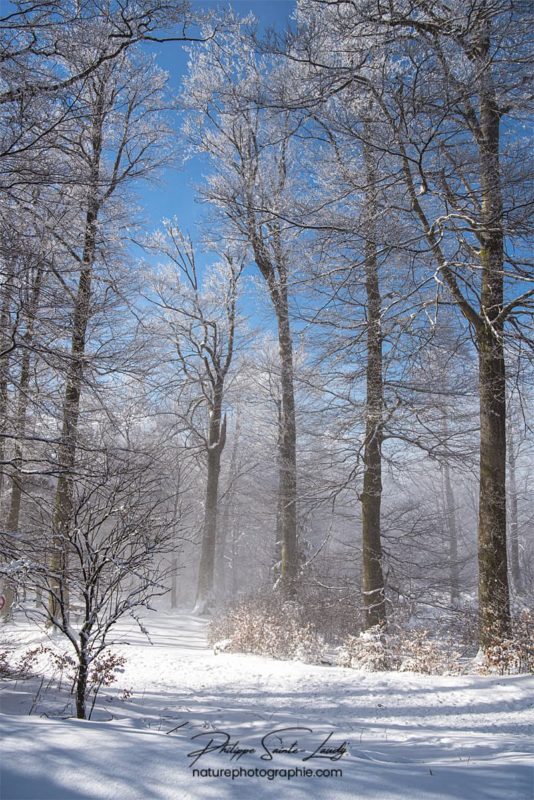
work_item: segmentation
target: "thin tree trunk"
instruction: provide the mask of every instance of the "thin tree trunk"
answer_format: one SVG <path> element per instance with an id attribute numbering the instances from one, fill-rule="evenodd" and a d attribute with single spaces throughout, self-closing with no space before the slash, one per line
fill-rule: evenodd
<path id="1" fill-rule="evenodd" d="M 231 493 L 229 492 L 225 495 L 222 518 L 218 536 L 216 560 L 216 572 L 215 579 L 217 598 L 223 602 L 226 595 L 226 551 L 230 521 L 230 508 L 232 501 Z"/>
<path id="2" fill-rule="evenodd" d="M 226 552 L 229 535 L 231 512 L 236 489 L 235 485 L 238 467 L 237 462 L 241 427 L 239 410 L 238 408 L 232 450 L 230 459 L 229 470 L 228 487 L 225 495 L 223 515 L 218 538 L 217 549 L 216 579 L 217 591 L 218 596 L 223 600 L 226 596 L 227 586 L 227 565 Z"/>
<path id="3" fill-rule="evenodd" d="M 273 576 L 275 585 L 281 576 L 283 542 L 283 498 L 282 487 L 284 480 L 284 476 L 282 466 L 282 432 L 283 428 L 282 417 L 282 399 L 276 399 L 277 413 L 277 454 L 278 482 L 276 510 L 275 542 L 273 564 Z"/>
<path id="4" fill-rule="evenodd" d="M 252 246 L 256 263 L 267 284 L 277 320 L 281 379 L 281 421 L 279 441 L 279 463 L 280 474 L 278 507 L 280 524 L 279 535 L 281 543 L 280 589 L 289 597 L 295 597 L 299 572 L 299 560 L 297 522 L 297 472 L 293 353 L 288 300 L 287 269 L 279 226 L 275 222 L 271 225 L 269 234 L 274 254 L 272 258 L 256 222 L 252 199 L 248 200 L 248 224 L 249 240 Z M 285 169 L 281 168 L 281 186 L 285 179 Z"/>
<path id="5" fill-rule="evenodd" d="M 509 478 L 509 504 L 510 508 L 509 523 L 509 534 L 510 566 L 512 581 L 515 590 L 520 593 L 522 589 L 521 574 L 519 554 L 519 519 L 518 496 L 516 472 L 516 454 L 514 448 L 514 442 L 511 422 L 508 433 L 508 456 Z"/>
<path id="6" fill-rule="evenodd" d="M 459 601 L 459 580 L 458 557 L 458 542 L 456 512 L 454 493 L 450 473 L 449 463 L 445 463 L 443 470 L 443 474 L 445 501 L 447 533 L 448 544 L 450 596 L 451 606 L 456 607 Z"/>
<path id="7" fill-rule="evenodd" d="M 76 683 L 76 715 L 78 719 L 86 719 L 87 710 L 86 710 L 88 675 L 88 661 L 86 653 L 83 651 L 79 654 L 78 667 L 78 673 Z"/>
<path id="8" fill-rule="evenodd" d="M 8 405 L 8 384 L 10 355 L 11 325 L 10 310 L 13 287 L 13 269 L 7 275 L 3 286 L 2 301 L 0 313 L 0 357 L 0 502 L 1 504 L 5 470 L 4 462 L 6 455 L 6 440 Z"/>
<path id="9" fill-rule="evenodd" d="M 226 435 L 226 419 L 222 420 L 222 386 L 216 388 L 213 407 L 210 418 L 208 440 L 207 465 L 207 477 L 204 522 L 195 609 L 201 613 L 207 611 L 212 600 L 214 581 L 218 504 L 218 487 L 219 483 L 221 455 L 224 448 Z"/>
<path id="10" fill-rule="evenodd" d="M 280 530 L 282 545 L 280 582 L 282 590 L 291 598 L 296 592 L 299 567 L 297 525 L 297 484 L 296 433 L 292 341 L 289 320 L 287 280 L 284 272 L 279 283 L 277 311 L 281 378 L 282 407 L 280 445 L 280 511 L 281 519 Z"/>
<path id="11" fill-rule="evenodd" d="M 369 628 L 378 625 L 384 627 L 387 621 L 385 599 L 385 591 L 382 564 L 381 525 L 382 471 L 383 403 L 383 364 L 381 318 L 381 301 L 378 270 L 376 240 L 376 174 L 370 151 L 365 146 L 364 150 L 367 178 L 367 198 L 365 257 L 367 312 L 366 420 L 366 425 L 363 460 L 364 464 L 363 489 L 360 499 L 362 510 L 362 585 L 365 614 L 365 627 Z"/>
<path id="12" fill-rule="evenodd" d="M 177 582 L 178 560 L 175 556 L 171 560 L 171 586 L 170 599 L 171 609 L 176 609 L 177 605 Z"/>
<path id="13" fill-rule="evenodd" d="M 3 288 L 2 303 L 0 313 L 0 351 L 2 355 L 0 359 L 0 508 L 2 503 L 2 495 L 5 471 L 4 461 L 6 457 L 6 435 L 8 428 L 8 410 L 9 398 L 8 389 L 10 356 L 9 351 L 12 332 L 11 327 L 10 309 L 13 287 L 13 269 L 7 275 Z M 4 577 L 2 590 L 4 598 L 4 605 L 0 612 L 0 617 L 6 620 L 10 619 L 16 595 L 14 584 Z"/>
<path id="14" fill-rule="evenodd" d="M 240 532 L 235 515 L 232 520 L 231 537 L 231 575 L 232 579 L 231 584 L 232 585 L 231 592 L 232 597 L 235 598 L 237 594 L 240 583 L 238 579 L 239 575 L 239 571 L 238 567 L 239 561 L 239 544 Z"/>
<path id="15" fill-rule="evenodd" d="M 506 523 L 506 392 L 504 349 L 504 277 L 503 208 L 501 186 L 500 147 L 500 110 L 494 86 L 491 61 L 490 20 L 482 20 L 479 35 L 466 51 L 475 65 L 478 78 L 479 118 L 474 128 L 471 122 L 471 108 L 467 116 L 477 142 L 480 174 L 481 212 L 477 232 L 480 242 L 480 310 L 476 311 L 462 292 L 456 276 L 442 250 L 438 236 L 426 217 L 415 188 L 408 157 L 403 142 L 399 142 L 403 160 L 403 169 L 412 205 L 422 224 L 429 245 L 436 257 L 441 273 L 456 303 L 473 329 L 478 353 L 480 416 L 478 555 L 479 645 L 484 651 L 509 634 L 511 624 L 507 562 Z"/>
<path id="16" fill-rule="evenodd" d="M 61 437 L 58 453 L 58 462 L 62 470 L 57 483 L 52 522 L 53 536 L 50 566 L 52 574 L 49 602 L 49 612 L 52 617 L 63 616 L 65 623 L 68 610 L 68 589 L 67 585 L 68 561 L 67 539 L 72 516 L 73 488 L 72 484 L 78 440 L 78 428 L 81 392 L 83 383 L 87 328 L 91 312 L 92 277 L 96 251 L 99 204 L 99 178 L 102 147 L 103 102 L 103 91 L 98 99 L 93 122 L 92 141 L 92 171 L 85 224 L 84 241 L 80 275 L 74 309 L 70 358 L 67 370 Z"/>
<path id="17" fill-rule="evenodd" d="M 17 436 L 14 449 L 14 462 L 15 468 L 12 479 L 11 492 L 8 519 L 8 530 L 14 531 L 18 530 L 23 489 L 23 477 L 19 466 L 22 462 L 24 451 L 23 442 L 26 429 L 26 423 L 30 378 L 31 351 L 33 343 L 35 321 L 39 302 L 42 280 L 42 268 L 38 268 L 32 288 L 29 308 L 27 314 L 27 327 L 23 340 L 23 348 L 19 385 L 15 429 Z"/>

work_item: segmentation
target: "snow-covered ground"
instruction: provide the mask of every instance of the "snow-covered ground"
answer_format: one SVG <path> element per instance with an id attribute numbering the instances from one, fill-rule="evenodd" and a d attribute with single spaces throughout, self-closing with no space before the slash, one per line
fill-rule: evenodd
<path id="1" fill-rule="evenodd" d="M 56 694 L 39 701 L 28 717 L 39 684 L 34 681 L 3 682 L 0 720 L 2 800 L 220 800 L 231 798 L 258 800 L 266 797 L 398 800 L 454 798 L 461 800 L 531 800 L 534 796 L 534 676 L 481 677 L 477 676 L 434 677 L 403 673 L 365 673 L 352 670 L 232 654 L 213 654 L 206 644 L 204 620 L 185 614 L 164 613 L 147 618 L 152 646 L 134 625 L 122 625 L 121 634 L 130 644 L 120 647 L 129 660 L 116 685 L 104 691 L 93 722 L 51 718 L 66 702 Z M 19 649 L 41 640 L 27 622 L 20 621 L 2 631 Z M 131 688 L 132 697 L 121 694 Z M 276 754 L 275 749 L 294 751 Z"/>

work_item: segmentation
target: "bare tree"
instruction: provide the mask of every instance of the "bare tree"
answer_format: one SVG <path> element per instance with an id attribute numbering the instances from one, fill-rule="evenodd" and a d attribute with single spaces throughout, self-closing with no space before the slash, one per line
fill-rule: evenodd
<path id="1" fill-rule="evenodd" d="M 484 648 L 509 633 L 510 617 L 507 569 L 505 480 L 506 466 L 506 382 L 504 358 L 506 335 L 521 333 L 522 324 L 532 312 L 531 263 L 505 244 L 520 240 L 529 230 L 525 181 L 517 194 L 517 171 L 525 156 L 519 140 L 505 156 L 502 134 L 522 115 L 531 92 L 523 55 L 528 45 L 528 11 L 505 0 L 495 3 L 478 0 L 469 6 L 450 0 L 433 9 L 425 4 L 390 3 L 386 9 L 380 0 L 356 2 L 301 3 L 303 25 L 310 33 L 305 46 L 288 54 L 308 67 L 316 91 L 342 95 L 346 88 L 360 83 L 372 96 L 391 142 L 384 151 L 394 155 L 397 165 L 391 179 L 403 178 L 406 218 L 412 219 L 422 258 L 432 257 L 436 278 L 446 301 L 455 304 L 472 331 L 478 355 L 480 408 L 479 572 L 480 645 Z M 329 29 L 333 55 L 325 63 L 317 59 L 316 42 L 324 47 L 324 30 Z M 368 55 L 370 47 L 376 57 L 371 61 Z M 451 65 L 460 63 L 461 71 Z"/>
<path id="2" fill-rule="evenodd" d="M 282 549 L 280 580 L 283 590 L 291 596 L 295 591 L 299 570 L 297 523 L 297 467 L 293 343 L 290 320 L 290 281 L 296 255 L 294 251 L 295 237 L 269 209 L 274 207 L 281 211 L 291 200 L 292 170 L 295 166 L 296 151 L 291 142 L 292 129 L 289 115 L 263 112 L 256 103 L 262 91 L 262 64 L 255 59 L 251 47 L 236 25 L 233 35 L 228 34 L 223 47 L 214 42 L 198 51 L 198 58 L 192 63 L 184 94 L 183 101 L 190 113 L 186 131 L 195 148 L 210 155 L 214 171 L 202 193 L 219 213 L 231 236 L 249 242 L 259 272 L 265 283 L 276 319 L 279 349 L 281 398 L 279 451 L 280 475 L 279 487 Z M 239 80 L 232 81 L 232 74 L 240 74 Z"/>
<path id="3" fill-rule="evenodd" d="M 179 543 L 172 506 L 159 490 L 160 481 L 149 453 L 117 452 L 99 457 L 98 475 L 94 474 L 91 481 L 76 480 L 71 498 L 72 525 L 63 531 L 61 541 L 56 531 L 51 541 L 44 529 L 11 535 L 15 559 L 2 568 L 21 589 L 37 589 L 41 599 L 36 608 L 28 611 L 31 617 L 59 631 L 74 649 L 76 660 L 75 694 L 77 718 L 84 719 L 88 716 L 87 700 L 91 689 L 90 674 L 101 654 L 114 643 L 112 636 L 114 627 L 123 617 L 130 616 L 138 620 L 138 612 L 149 607 L 153 599 L 167 592 L 168 556 L 177 550 Z M 52 548 L 60 548 L 60 554 L 47 565 L 35 556 Z M 62 564 L 60 571 L 56 572 L 56 563 Z M 68 583 L 69 593 L 63 588 Z"/>
<path id="4" fill-rule="evenodd" d="M 229 251 L 222 253 L 222 261 L 201 282 L 192 241 L 184 236 L 175 223 L 167 221 L 163 235 L 156 234 L 146 246 L 149 251 L 165 257 L 167 265 L 155 286 L 155 302 L 161 311 L 161 327 L 166 338 L 170 340 L 175 352 L 174 360 L 183 377 L 184 385 L 179 403 L 187 402 L 187 408 L 182 411 L 183 417 L 204 457 L 207 470 L 200 559 L 196 600 L 196 610 L 204 614 L 213 602 L 220 472 L 222 455 L 226 442 L 227 420 L 225 410 L 225 388 L 234 356 L 238 320 L 237 313 L 238 285 L 244 264 L 244 258 Z M 207 414 L 207 432 L 204 425 Z"/>
<path id="5" fill-rule="evenodd" d="M 87 358 L 88 325 L 93 313 L 93 286 L 96 265 L 105 240 L 105 229 L 100 224 L 100 218 L 113 197 L 134 179 L 145 176 L 168 157 L 164 139 L 168 132 L 159 115 L 164 76 L 154 68 L 147 78 L 147 64 L 134 64 L 124 57 L 122 61 L 110 61 L 91 74 L 80 102 L 82 127 L 72 132 L 73 168 L 80 171 L 83 191 L 81 200 L 85 213 L 80 232 L 80 242 L 66 240 L 67 254 L 75 263 L 79 276 L 73 299 L 71 343 L 66 372 L 58 462 L 62 469 L 56 488 L 53 527 L 60 541 L 71 523 L 71 501 L 78 435 L 80 404 Z M 68 566 L 61 563 L 61 548 L 54 547 L 54 571 L 58 574 Z M 66 589 L 64 581 L 50 597 L 53 602 L 61 586 Z M 149 129 L 147 123 L 151 118 L 153 123 Z"/>

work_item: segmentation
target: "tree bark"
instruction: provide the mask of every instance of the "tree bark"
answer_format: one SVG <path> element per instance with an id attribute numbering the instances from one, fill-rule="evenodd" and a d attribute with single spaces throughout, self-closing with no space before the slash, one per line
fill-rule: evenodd
<path id="1" fill-rule="evenodd" d="M 3 292 L 0 315 L 0 365 L 0 507 L 1 507 L 5 470 L 3 462 L 6 456 L 6 436 L 8 425 L 8 415 L 9 395 L 8 391 L 10 356 L 10 341 L 12 333 L 11 326 L 10 309 L 12 297 L 14 273 L 12 267 L 7 275 L 3 288 Z M 5 620 L 10 619 L 16 595 L 14 584 L 8 579 L 4 577 L 2 589 L 5 601 L 4 605 L 0 612 L 0 616 Z"/>
<path id="2" fill-rule="evenodd" d="M 8 405 L 8 385 L 10 354 L 11 327 L 10 310 L 13 288 L 13 269 L 11 268 L 6 277 L 3 287 L 0 315 L 0 355 L 0 435 L 0 470 L 0 504 L 5 472 L 4 462 L 6 451 L 6 440 Z"/>
<path id="3" fill-rule="evenodd" d="M 522 589 L 521 573 L 519 553 L 519 514 L 516 469 L 516 455 L 514 447 L 514 440 L 511 423 L 510 422 L 508 434 L 508 457 L 509 479 L 509 539 L 510 561 L 510 568 L 512 580 L 512 584 L 515 590 L 520 593 Z"/>
<path id="4" fill-rule="evenodd" d="M 267 284 L 277 321 L 280 364 L 281 398 L 279 437 L 279 488 L 277 526 L 277 538 L 281 543 L 280 576 L 278 583 L 282 592 L 291 598 L 296 594 L 299 572 L 299 561 L 297 519 L 297 480 L 296 425 L 294 386 L 293 348 L 289 312 L 288 279 L 286 260 L 279 223 L 271 223 L 269 230 L 270 251 L 256 222 L 253 199 L 248 197 L 247 220 L 248 235 L 256 263 Z M 285 168 L 281 165 L 280 181 L 282 186 L 285 180 Z"/>
<path id="5" fill-rule="evenodd" d="M 504 292 L 503 209 L 500 180 L 500 115 L 491 70 L 488 64 L 490 45 L 489 23 L 485 25 L 479 41 L 480 94 L 480 167 L 482 198 L 481 291 L 481 322 L 477 334 L 479 361 L 480 425 L 480 476 L 478 542 L 479 580 L 479 638 L 481 647 L 485 649 L 508 635 L 510 630 L 510 615 L 506 531 L 506 381 L 503 337 L 504 325 L 499 315 L 503 308 Z"/>
<path id="6" fill-rule="evenodd" d="M 8 520 L 8 530 L 13 531 L 18 530 L 23 489 L 23 477 L 19 466 L 22 462 L 24 451 L 23 442 L 26 429 L 26 423 L 30 378 L 31 351 L 33 343 L 34 330 L 42 283 L 42 268 L 38 267 L 31 290 L 30 304 L 26 314 L 27 320 L 27 327 L 23 339 L 23 350 L 19 383 L 17 408 L 15 424 L 15 430 L 17 435 L 14 448 L 14 471 L 12 480 Z"/>
<path id="7" fill-rule="evenodd" d="M 366 423 L 363 460 L 364 464 L 363 489 L 360 497 L 362 513 L 362 587 L 365 612 L 365 627 L 369 628 L 378 625 L 385 627 L 387 621 L 385 601 L 385 591 L 382 564 L 381 525 L 382 469 L 383 407 L 383 365 L 381 315 L 381 300 L 378 270 L 376 238 L 376 176 L 372 156 L 366 146 L 364 152 L 367 182 L 367 198 L 365 258 L 367 316 L 366 412 Z"/>
<path id="8" fill-rule="evenodd" d="M 74 306 L 70 357 L 67 369 L 65 393 L 62 414 L 62 428 L 58 456 L 58 462 L 62 470 L 56 486 L 52 524 L 53 535 L 50 565 L 52 574 L 49 607 L 50 616 L 55 617 L 61 614 L 65 617 L 68 612 L 67 562 L 68 558 L 67 538 L 72 516 L 72 475 L 75 464 L 78 441 L 78 427 L 86 345 L 86 334 L 91 312 L 92 275 L 96 253 L 98 212 L 100 208 L 99 195 L 100 164 L 102 149 L 102 134 L 104 98 L 102 90 L 96 102 L 92 131 L 92 156 L 90 181 L 79 282 Z"/>
<path id="9" fill-rule="evenodd" d="M 225 445 L 226 433 L 226 419 L 222 420 L 222 396 L 223 388 L 220 384 L 215 391 L 214 401 L 210 416 L 208 439 L 207 466 L 207 477 L 205 507 L 203 531 L 195 609 L 201 613 L 207 612 L 213 599 L 218 506 L 218 487 L 219 483 L 221 455 Z"/>
<path id="10" fill-rule="evenodd" d="M 509 634 L 511 624 L 507 562 L 506 523 L 506 382 L 504 352 L 504 277 L 503 212 L 500 159 L 500 113 L 493 81 L 490 53 L 490 22 L 484 21 L 475 43 L 466 45 L 466 53 L 475 64 L 478 77 L 479 119 L 472 126 L 471 109 L 466 113 L 466 123 L 473 131 L 478 149 L 480 174 L 481 212 L 476 232 L 480 242 L 480 308 L 477 312 L 462 292 L 455 274 L 447 260 L 434 230 L 429 224 L 416 193 L 404 145 L 400 142 L 404 171 L 412 205 L 421 222 L 431 249 L 435 254 L 442 275 L 454 300 L 472 327 L 478 354 L 480 416 L 478 554 L 479 645 L 484 651 Z"/>
<path id="11" fill-rule="evenodd" d="M 446 462 L 443 469 L 443 475 L 445 499 L 447 535 L 448 543 L 450 597 L 451 607 L 457 607 L 459 600 L 459 584 L 458 551 L 458 539 L 456 514 L 454 493 L 451 479 L 449 466 Z"/>
<path id="12" fill-rule="evenodd" d="M 283 516 L 283 512 L 282 487 L 284 478 L 282 468 L 282 431 L 283 427 L 282 418 L 282 399 L 276 398 L 277 420 L 277 457 L 278 479 L 278 485 L 276 507 L 276 516 L 275 541 L 272 572 L 274 585 L 280 580 L 282 563 L 283 535 L 283 528 L 282 524 Z"/>
<path id="13" fill-rule="evenodd" d="M 282 406 L 281 410 L 279 507 L 280 511 L 280 536 L 282 544 L 280 580 L 282 590 L 291 598 L 296 592 L 299 567 L 297 524 L 297 479 L 296 434 L 292 340 L 289 319 L 287 280 L 284 272 L 279 282 L 276 311 L 277 316 L 280 360 Z"/>
<path id="14" fill-rule="evenodd" d="M 226 553 L 229 536 L 231 522 L 234 512 L 233 507 L 235 500 L 236 485 L 238 470 L 238 455 L 240 440 L 240 435 L 241 427 L 239 406 L 238 408 L 231 455 L 229 467 L 228 488 L 225 494 L 223 515 L 217 550 L 217 558 L 216 581 L 218 597 L 223 601 L 226 597 L 227 591 L 227 560 Z"/>
<path id="15" fill-rule="evenodd" d="M 76 683 L 76 715 L 78 719 L 86 719 L 87 710 L 86 712 L 88 673 L 89 668 L 87 655 L 83 650 L 79 653 L 78 662 L 78 671 Z"/>

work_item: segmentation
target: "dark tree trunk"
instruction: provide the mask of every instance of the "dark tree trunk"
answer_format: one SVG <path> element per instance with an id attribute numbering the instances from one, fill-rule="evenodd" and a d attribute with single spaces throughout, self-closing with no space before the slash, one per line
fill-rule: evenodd
<path id="1" fill-rule="evenodd" d="M 0 368 L 0 435 L 0 474 L 0 509 L 2 502 L 2 492 L 4 484 L 5 467 L 3 462 L 6 457 L 6 434 L 8 430 L 8 416 L 9 396 L 8 392 L 10 361 L 10 352 L 12 332 L 10 310 L 13 291 L 13 269 L 7 274 L 3 289 L 0 316 Z M 15 588 L 12 582 L 4 577 L 2 590 L 5 601 L 4 606 L 0 611 L 0 615 L 4 620 L 11 619 L 12 610 L 16 595 Z"/>
<path id="2" fill-rule="evenodd" d="M 296 431 L 292 342 L 289 319 L 287 284 L 285 273 L 280 280 L 278 295 L 277 314 L 280 360 L 282 405 L 281 410 L 280 449 L 280 475 L 279 500 L 281 555 L 280 581 L 282 590 L 290 597 L 294 596 L 296 591 L 299 568 L 297 526 L 297 484 Z"/>
<path id="3" fill-rule="evenodd" d="M 42 280 L 42 269 L 38 268 L 33 282 L 28 310 L 26 315 L 27 319 L 27 328 L 23 338 L 24 349 L 22 357 L 18 393 L 18 397 L 15 427 L 17 436 L 14 449 L 14 461 L 15 467 L 12 479 L 10 502 L 8 517 L 8 530 L 14 531 L 18 530 L 23 489 L 23 478 L 20 468 L 24 454 L 23 439 L 26 429 L 26 422 L 30 380 L 31 351 L 33 343 L 35 320 L 39 304 Z"/>
<path id="4" fill-rule="evenodd" d="M 11 340 L 12 333 L 10 312 L 13 289 L 13 269 L 7 275 L 3 288 L 0 315 L 0 432 L 0 446 L 0 504 L 4 480 L 5 470 L 6 438 L 8 409 L 8 386 Z"/>
<path id="5" fill-rule="evenodd" d="M 58 462 L 62 470 L 57 483 L 54 504 L 52 524 L 53 535 L 50 567 L 52 574 L 49 602 L 49 615 L 56 618 L 62 615 L 65 624 L 68 611 L 68 553 L 67 540 L 72 517 L 73 487 L 72 483 L 79 435 L 78 427 L 81 395 L 84 375 L 87 327 L 91 314 L 92 281 L 94 264 L 96 255 L 98 214 L 100 209 L 100 166 L 103 144 L 102 140 L 105 98 L 105 87 L 101 86 L 94 108 L 91 136 L 91 160 L 83 245 L 78 286 L 73 313 L 70 359 L 67 367 L 61 436 L 58 451 Z"/>
<path id="6" fill-rule="evenodd" d="M 510 615 L 507 558 L 506 526 L 506 490 L 505 373 L 502 343 L 491 332 L 479 338 L 480 444 L 480 480 L 478 546 L 479 570 L 479 610 L 480 644 L 485 649 L 508 635 L 510 626 Z"/>
<path id="7" fill-rule="evenodd" d="M 52 574 L 49 609 L 51 616 L 57 617 L 68 611 L 67 580 L 68 567 L 67 563 L 68 555 L 67 541 L 72 515 L 72 474 L 75 463 L 78 440 L 78 425 L 83 377 L 86 331 L 88 322 L 91 291 L 92 267 L 86 267 L 81 272 L 75 306 L 71 350 L 71 358 L 67 372 L 61 439 L 58 454 L 58 462 L 62 470 L 57 482 L 52 523 L 53 535 L 50 567 Z M 87 246 L 94 255 L 94 239 L 96 224 L 96 216 L 87 215 L 91 233 Z"/>
<path id="8" fill-rule="evenodd" d="M 173 557 L 171 561 L 171 586 L 170 599 L 171 609 L 177 609 L 177 584 L 178 562 L 177 558 Z"/>
<path id="9" fill-rule="evenodd" d="M 448 464 L 445 464 L 443 471 L 446 517 L 446 522 L 448 546 L 450 595 L 450 600 L 453 607 L 457 607 L 459 600 L 459 589 L 460 581 L 459 576 L 458 553 L 458 539 L 456 513 L 454 493 L 450 475 L 450 469 Z"/>
<path id="10" fill-rule="evenodd" d="M 87 709 L 86 710 L 87 696 L 88 672 L 88 663 L 87 654 L 82 650 L 79 655 L 78 664 L 78 672 L 76 682 L 76 715 L 78 719 L 86 719 Z"/>
<path id="11" fill-rule="evenodd" d="M 270 250 L 267 245 L 257 224 L 252 201 L 249 199 L 248 220 L 248 232 L 256 263 L 267 284 L 277 320 L 281 379 L 281 401 L 279 435 L 279 481 L 277 531 L 277 539 L 281 544 L 279 585 L 283 593 L 292 598 L 296 593 L 300 566 L 299 561 L 297 526 L 297 471 L 293 352 L 288 299 L 287 268 L 279 224 L 273 223 L 269 229 Z M 285 179 L 285 170 L 281 168 L 281 185 Z"/>
<path id="12" fill-rule="evenodd" d="M 280 580 L 282 564 L 283 536 L 283 498 L 282 487 L 284 480 L 284 476 L 282 468 L 282 403 L 281 399 L 276 399 L 277 415 L 277 456 L 278 478 L 278 484 L 276 506 L 275 542 L 273 560 L 273 573 L 274 585 Z"/>
<path id="13" fill-rule="evenodd" d="M 386 621 L 385 591 L 382 564 L 381 524 L 382 472 L 383 403 L 383 367 L 381 313 L 381 300 L 378 271 L 376 237 L 376 175 L 371 155 L 365 147 L 365 156 L 367 179 L 367 201 L 365 255 L 367 326 L 366 405 L 366 424 L 363 459 L 364 463 L 363 489 L 360 497 L 362 513 L 362 586 L 365 614 L 365 627 L 369 628 L 378 625 L 385 627 Z"/>
<path id="14" fill-rule="evenodd" d="M 235 518 L 232 520 L 231 539 L 231 593 L 232 597 L 236 597 L 240 583 L 239 560 L 239 545 L 240 531 Z"/>
<path id="15" fill-rule="evenodd" d="M 228 487 L 225 494 L 223 515 L 218 537 L 216 575 L 217 596 L 223 600 L 225 599 L 227 591 L 227 574 L 228 568 L 227 549 L 229 538 L 231 524 L 233 524 L 233 506 L 235 501 L 236 485 L 238 470 L 238 454 L 241 428 L 239 410 L 238 410 L 229 467 Z"/>
<path id="16" fill-rule="evenodd" d="M 479 565 L 479 641 L 483 649 L 507 636 L 510 630 L 510 614 L 507 557 L 506 526 L 506 387 L 503 337 L 504 327 L 500 314 L 502 310 L 504 297 L 502 202 L 500 182 L 500 115 L 491 72 L 488 62 L 490 46 L 489 27 L 482 31 L 479 44 L 480 62 L 480 163 L 482 196 L 481 293 L 481 322 L 477 334 L 479 361 L 480 425 L 480 477 L 478 543 Z"/>
<path id="17" fill-rule="evenodd" d="M 493 82 L 489 18 L 480 22 L 479 35 L 464 42 L 467 54 L 476 67 L 479 102 L 479 116 L 473 125 L 473 108 L 470 104 L 465 114 L 466 126 L 474 135 L 478 149 L 481 193 L 480 218 L 475 229 L 480 242 L 480 310 L 475 310 L 461 289 L 455 273 L 444 254 L 435 230 L 429 223 L 416 192 L 404 143 L 400 142 L 404 172 L 413 209 L 419 217 L 429 244 L 436 257 L 443 277 L 456 303 L 472 327 L 478 352 L 480 409 L 480 466 L 478 531 L 479 601 L 479 645 L 485 650 L 509 634 L 511 623 L 507 564 L 505 476 L 506 472 L 506 398 L 504 350 L 504 268 L 503 207 L 501 185 L 500 146 L 500 110 Z"/>
<path id="18" fill-rule="evenodd" d="M 196 609 L 201 613 L 207 611 L 213 598 L 218 506 L 218 490 L 220 471 L 221 455 L 225 445 L 226 433 L 226 419 L 222 420 L 222 386 L 218 386 L 215 391 L 215 396 L 209 424 L 207 460 L 207 478 L 204 520 L 196 600 Z"/>
<path id="19" fill-rule="evenodd" d="M 516 469 L 516 456 L 513 435 L 510 422 L 508 437 L 508 456 L 509 478 L 509 539 L 510 561 L 510 568 L 513 586 L 516 591 L 520 593 L 522 589 L 520 562 L 519 553 L 519 514 Z"/>

